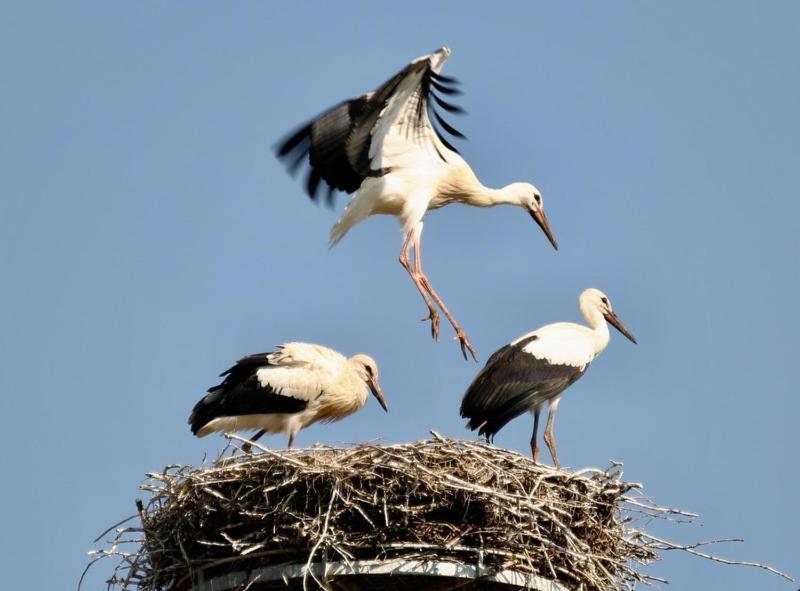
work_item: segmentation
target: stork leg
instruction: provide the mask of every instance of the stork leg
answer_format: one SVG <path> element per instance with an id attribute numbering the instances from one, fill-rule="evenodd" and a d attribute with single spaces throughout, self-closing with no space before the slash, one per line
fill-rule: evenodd
<path id="1" fill-rule="evenodd" d="M 555 438 L 553 431 L 553 425 L 558 406 L 558 399 L 556 399 L 550 406 L 547 423 L 544 434 L 544 439 L 550 452 L 555 468 L 560 469 L 560 465 L 556 451 Z"/>
<path id="2" fill-rule="evenodd" d="M 428 296 L 426 291 L 421 282 L 419 275 L 411 265 L 408 254 L 412 244 L 412 240 L 414 233 L 413 231 L 408 233 L 399 258 L 401 264 L 409 274 L 420 293 L 429 311 L 429 316 L 422 318 L 422 321 L 431 320 L 431 334 L 433 339 L 439 341 L 439 336 L 440 320 L 437 312 Z M 415 256 L 417 251 L 415 248 Z"/>
<path id="3" fill-rule="evenodd" d="M 532 437 L 530 442 L 532 454 L 532 456 L 534 463 L 538 463 L 539 455 L 539 450 L 537 442 L 537 435 L 539 423 L 540 407 L 538 407 L 533 411 L 534 415 L 534 421 L 533 432 Z"/>
<path id="4" fill-rule="evenodd" d="M 255 442 L 265 434 L 267 431 L 262 429 L 256 433 L 253 437 L 251 437 L 249 442 L 244 443 L 242 446 L 242 451 L 245 453 L 251 453 L 252 447 L 252 443 Z"/>
<path id="5" fill-rule="evenodd" d="M 289 441 L 288 439 L 287 449 L 291 449 L 293 448 L 296 434 L 295 430 L 289 433 Z"/>
<path id="6" fill-rule="evenodd" d="M 465 359 L 467 359 L 467 350 L 471 354 L 474 360 L 477 361 L 477 355 L 466 334 L 449 311 L 441 298 L 434 289 L 430 283 L 422 268 L 421 249 L 421 237 L 422 223 L 420 222 L 414 232 L 412 233 L 414 238 L 413 243 L 415 254 L 415 272 L 420 283 L 446 316 L 456 333 L 456 337 L 460 343 L 462 353 Z"/>

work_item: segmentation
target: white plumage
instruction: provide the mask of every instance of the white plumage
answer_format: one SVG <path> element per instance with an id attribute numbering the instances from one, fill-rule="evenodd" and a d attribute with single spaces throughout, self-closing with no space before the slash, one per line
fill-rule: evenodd
<path id="1" fill-rule="evenodd" d="M 467 427 L 491 439 L 510 420 L 528 411 L 534 414 L 534 425 L 531 446 L 534 461 L 538 461 L 537 432 L 540 410 L 546 404 L 550 407 L 544 438 L 556 466 L 559 467 L 553 431 L 553 424 L 561 396 L 565 389 L 581 377 L 589 365 L 607 346 L 610 336 L 606 321 L 610 323 L 635 344 L 635 339 L 613 311 L 607 296 L 598 290 L 589 288 L 579 297 L 579 307 L 589 326 L 563 322 L 547 325 L 524 335 L 495 352 L 467 390 L 461 405 L 461 416 L 469 419 Z"/>
<path id="2" fill-rule="evenodd" d="M 506 204 L 522 207 L 536 220 L 556 249 L 557 245 L 544 212 L 540 191 L 528 183 L 513 183 L 498 190 L 483 186 L 469 166 L 440 132 L 439 128 L 456 137 L 464 137 L 440 117 L 433 104 L 453 114 L 463 111 L 440 96 L 458 94 L 455 80 L 441 75 L 442 68 L 450 53 L 450 49 L 444 48 L 416 59 L 373 92 L 346 101 L 330 109 L 283 141 L 278 150 L 278 156 L 286 161 L 291 171 L 295 171 L 307 157 L 310 167 L 306 188 L 312 199 L 316 199 L 320 183 L 324 181 L 329 186 L 329 201 L 335 189 L 355 194 L 330 232 L 331 245 L 336 244 L 354 226 L 371 215 L 383 214 L 397 217 L 405 237 L 399 260 L 409 274 L 427 306 L 432 336 L 439 339 L 439 317 L 435 303 L 453 326 L 465 359 L 468 351 L 476 358 L 475 352 L 467 336 L 431 285 L 422 268 L 421 253 L 421 236 L 425 212 L 453 203 L 484 207 Z M 409 259 L 410 249 L 414 249 L 414 262 Z"/>
<path id="3" fill-rule="evenodd" d="M 339 420 L 363 408 L 370 390 L 383 408 L 388 409 L 379 385 L 377 364 L 371 357 L 361 354 L 348 358 L 333 350 L 320 345 L 293 342 L 282 345 L 272 352 L 250 355 L 239 359 L 235 365 L 222 374 L 225 378 L 222 383 L 209 389 L 208 394 L 196 404 L 189 419 L 192 431 L 200 438 L 214 431 L 261 430 L 250 440 L 255 441 L 265 433 L 285 433 L 289 438 L 288 446 L 292 447 L 296 435 L 299 430 L 319 421 L 328 422 Z"/>

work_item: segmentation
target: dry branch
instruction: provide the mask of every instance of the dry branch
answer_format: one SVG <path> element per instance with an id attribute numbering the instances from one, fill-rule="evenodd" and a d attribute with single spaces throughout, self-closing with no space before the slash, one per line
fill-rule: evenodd
<path id="1" fill-rule="evenodd" d="M 363 444 L 347 448 L 322 447 L 278 452 L 257 446 L 261 453 L 221 457 L 209 467 L 169 466 L 141 487 L 152 495 L 144 508 L 139 506 L 140 527 L 117 528 L 107 548 L 95 552 L 97 557 L 113 556 L 119 560 L 108 586 L 125 591 L 188 590 L 200 571 L 205 579 L 227 572 L 288 563 L 305 564 L 307 589 L 322 585 L 310 568 L 314 562 L 389 559 L 450 561 L 546 577 L 572 588 L 589 590 L 634 589 L 638 584 L 664 580 L 645 574 L 642 567 L 658 559 L 660 550 L 678 549 L 707 558 L 721 560 L 696 550 L 697 546 L 673 544 L 634 528 L 637 520 L 690 520 L 694 515 L 680 510 L 657 506 L 637 492 L 640 485 L 624 482 L 617 463 L 607 470 L 588 469 L 572 473 L 537 465 L 520 454 L 482 443 L 448 439 L 434 434 L 434 439 L 399 445 Z"/>

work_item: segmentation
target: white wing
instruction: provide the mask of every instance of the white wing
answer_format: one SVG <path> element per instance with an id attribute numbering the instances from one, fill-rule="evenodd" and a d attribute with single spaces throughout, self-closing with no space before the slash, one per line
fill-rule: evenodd
<path id="1" fill-rule="evenodd" d="M 334 350 L 315 344 L 293 342 L 282 345 L 266 357 L 270 365 L 259 368 L 255 373 L 262 387 L 270 387 L 279 394 L 309 401 L 315 398 L 330 384 L 337 380 L 346 362 L 346 358 Z"/>
<path id="2" fill-rule="evenodd" d="M 457 154 L 432 125 L 429 114 L 429 108 L 433 88 L 438 87 L 448 93 L 457 91 L 435 80 L 451 53 L 447 47 L 436 52 L 416 59 L 407 67 L 407 73 L 387 102 L 371 132 L 371 140 L 369 150 L 370 168 L 377 171 L 391 169 L 425 166 L 432 162 L 450 162 Z M 462 135 L 445 123 L 446 127 L 457 136 Z M 446 103 L 453 110 L 461 110 Z M 443 101 L 434 95 L 434 100 Z"/>

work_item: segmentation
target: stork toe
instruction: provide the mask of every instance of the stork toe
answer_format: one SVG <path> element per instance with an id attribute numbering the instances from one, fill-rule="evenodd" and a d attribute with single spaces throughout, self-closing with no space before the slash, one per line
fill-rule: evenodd
<path id="1" fill-rule="evenodd" d="M 434 340 L 438 342 L 439 341 L 440 325 L 440 319 L 438 314 L 435 309 L 431 307 L 429 310 L 429 315 L 420 320 L 424 322 L 429 321 L 431 322 L 431 335 Z"/>
<path id="2" fill-rule="evenodd" d="M 456 329 L 456 334 L 454 338 L 459 340 L 462 354 L 465 360 L 468 360 L 467 352 L 469 352 L 476 363 L 478 360 L 476 353 L 467 336 L 460 327 Z"/>

